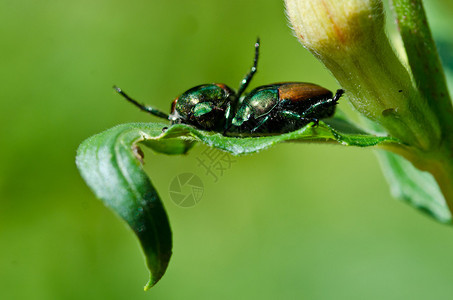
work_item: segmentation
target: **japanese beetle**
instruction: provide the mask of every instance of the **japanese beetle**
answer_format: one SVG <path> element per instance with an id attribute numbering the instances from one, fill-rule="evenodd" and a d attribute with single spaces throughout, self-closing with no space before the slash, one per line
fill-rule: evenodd
<path id="1" fill-rule="evenodd" d="M 257 136 L 271 134 L 279 134 L 299 129 L 311 122 L 317 125 L 320 119 L 333 116 L 337 102 L 345 91 L 338 89 L 334 97 L 331 91 L 312 83 L 292 82 L 278 83 L 257 87 L 248 94 L 241 97 L 257 70 L 260 43 L 259 38 L 255 44 L 255 52 L 254 63 L 250 71 L 243 79 L 237 92 L 226 85 L 217 83 L 200 85 L 190 89 L 173 101 L 169 115 L 156 109 L 139 103 L 131 98 L 119 88 L 115 86 L 116 91 L 142 110 L 161 118 L 167 119 L 173 124 L 189 124 L 199 129 L 218 132 L 228 135 L 252 135 Z"/>
<path id="2" fill-rule="evenodd" d="M 219 132 L 224 131 L 226 127 L 227 117 L 230 111 L 230 106 L 232 102 L 236 101 L 236 93 L 230 88 L 223 84 L 203 84 L 190 89 L 177 98 L 172 102 L 170 115 L 153 108 L 139 103 L 130 97 L 119 88 L 114 85 L 115 90 L 129 101 L 141 109 L 158 117 L 166 119 L 170 121 L 172 125 L 182 123 L 192 125 L 200 129 Z"/>
<path id="3" fill-rule="evenodd" d="M 293 82 L 283 82 L 257 87 L 244 97 L 239 108 L 234 117 L 228 131 L 229 134 L 249 134 L 258 135 L 290 132 L 299 129 L 311 122 L 317 125 L 320 119 L 332 117 L 335 111 L 335 105 L 344 92 L 340 88 L 333 97 L 332 92 L 318 85 L 309 83 Z"/>

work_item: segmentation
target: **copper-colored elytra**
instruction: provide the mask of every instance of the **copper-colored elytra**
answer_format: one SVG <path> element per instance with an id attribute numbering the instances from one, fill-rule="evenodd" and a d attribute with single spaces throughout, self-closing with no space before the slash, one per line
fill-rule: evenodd
<path id="1" fill-rule="evenodd" d="M 332 92 L 316 84 L 295 82 L 294 83 L 288 82 L 290 83 L 284 83 L 278 88 L 279 92 L 280 99 L 291 99 L 291 101 L 296 102 L 302 101 L 314 98 L 332 98 Z"/>

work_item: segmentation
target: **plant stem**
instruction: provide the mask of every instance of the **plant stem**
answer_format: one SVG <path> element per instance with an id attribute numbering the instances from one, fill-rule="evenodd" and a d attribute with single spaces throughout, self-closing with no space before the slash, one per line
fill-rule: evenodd
<path id="1" fill-rule="evenodd" d="M 412 72 L 413 78 L 421 95 L 426 99 L 428 105 L 435 114 L 439 121 L 439 125 L 441 129 L 441 137 L 439 145 L 431 145 L 437 148 L 435 154 L 440 153 L 432 160 L 422 161 L 421 165 L 420 163 L 412 161 L 415 165 L 430 172 L 435 178 L 440 188 L 451 211 L 453 211 L 453 109 L 442 65 L 433 39 L 428 24 L 425 12 L 423 7 L 422 0 L 391 0 L 402 39 L 404 43 L 409 64 Z M 421 156 L 432 156 L 432 153 L 425 153 Z"/>
<path id="2" fill-rule="evenodd" d="M 399 30 L 405 47 L 409 64 L 412 71 L 412 74 L 419 91 L 426 100 L 429 106 L 436 115 L 439 120 L 442 135 L 441 141 L 451 144 L 453 139 L 452 135 L 453 129 L 453 109 L 450 98 L 442 65 L 437 50 L 436 46 L 432 37 L 423 6 L 422 0 L 391 0 Z"/>

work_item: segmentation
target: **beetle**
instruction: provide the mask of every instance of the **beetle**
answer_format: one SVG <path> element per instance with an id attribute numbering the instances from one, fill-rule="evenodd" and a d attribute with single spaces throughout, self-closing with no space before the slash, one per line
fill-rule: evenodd
<path id="1" fill-rule="evenodd" d="M 244 97 L 239 108 L 236 113 L 229 128 L 230 133 L 260 135 L 279 133 L 284 133 L 296 130 L 312 122 L 317 126 L 320 119 L 332 117 L 335 111 L 335 106 L 344 92 L 340 88 L 333 97 L 332 92 L 318 85 L 310 83 L 294 82 L 283 82 L 257 87 Z"/>
<path id="2" fill-rule="evenodd" d="M 190 89 L 177 98 L 172 102 L 170 114 L 167 114 L 155 108 L 139 103 L 130 97 L 118 87 L 114 85 L 114 89 L 129 101 L 144 111 L 161 118 L 169 120 L 172 124 L 188 124 L 200 129 L 204 130 L 220 132 L 224 131 L 226 127 L 227 118 L 230 112 L 231 103 L 236 101 L 236 93 L 230 88 L 223 84 L 203 84 Z"/>
<path id="3" fill-rule="evenodd" d="M 335 111 L 336 104 L 344 92 L 342 89 L 337 90 L 335 95 L 330 91 L 316 84 L 300 82 L 289 82 L 277 83 L 261 86 L 256 88 L 246 95 L 242 96 L 257 71 L 257 66 L 259 55 L 260 39 L 255 44 L 255 53 L 253 66 L 243 79 L 237 92 L 226 85 L 221 83 L 205 84 L 194 87 L 183 93 L 172 102 L 170 115 L 151 107 L 141 104 L 130 97 L 118 87 L 114 86 L 115 90 L 129 101 L 144 111 L 161 118 L 169 120 L 172 124 L 189 124 L 199 129 L 223 133 L 225 135 L 238 136 L 247 135 L 256 136 L 285 133 L 299 129 L 312 122 L 316 127 L 320 119 L 332 117 Z"/>

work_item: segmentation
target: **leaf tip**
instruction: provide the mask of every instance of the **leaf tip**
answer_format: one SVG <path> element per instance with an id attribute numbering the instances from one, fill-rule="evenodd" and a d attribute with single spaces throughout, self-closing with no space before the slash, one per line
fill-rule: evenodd
<path id="1" fill-rule="evenodd" d="M 145 286 L 144 285 L 144 290 L 145 292 L 151 289 L 161 278 L 161 276 L 155 276 L 151 275 L 149 280 Z"/>

